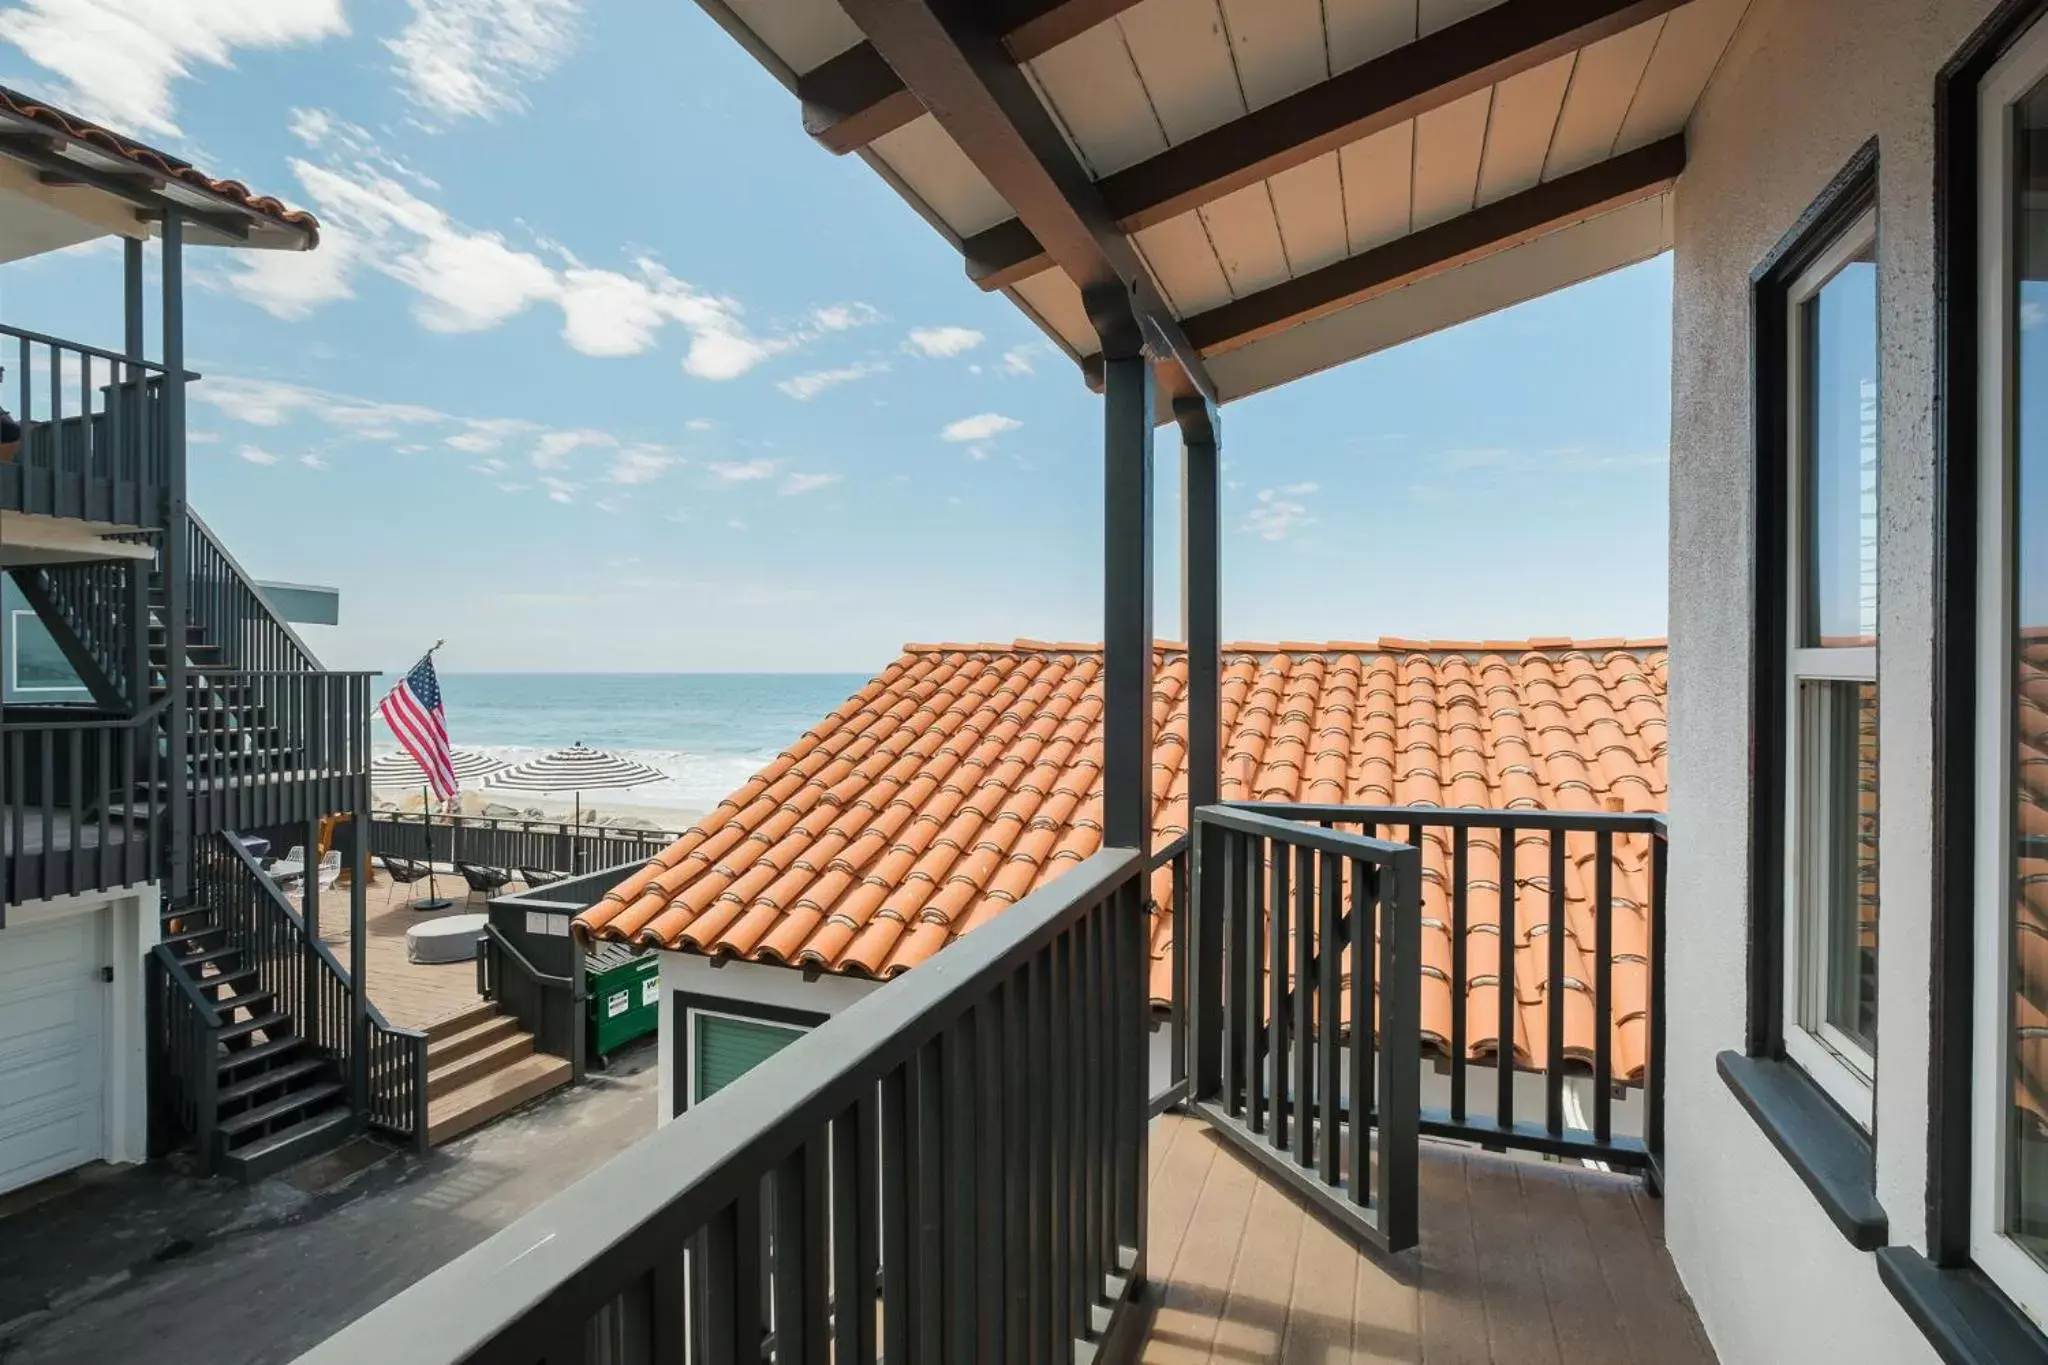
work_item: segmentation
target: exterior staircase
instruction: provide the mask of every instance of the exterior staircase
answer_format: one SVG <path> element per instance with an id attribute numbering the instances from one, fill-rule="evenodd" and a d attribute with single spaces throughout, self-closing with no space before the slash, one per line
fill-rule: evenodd
<path id="1" fill-rule="evenodd" d="M 436 1146 L 489 1122 L 539 1096 L 569 1084 L 573 1068 L 568 1060 L 536 1052 L 534 1036 L 520 1029 L 516 1021 L 492 1003 L 485 1002 L 428 1028 L 428 1142 Z"/>
<path id="2" fill-rule="evenodd" d="M 273 992 L 259 987 L 257 970 L 242 948 L 229 943 L 229 931 L 218 911 L 194 904 L 163 912 L 163 940 L 178 972 L 215 1006 L 225 1023 L 216 1054 L 214 1151 L 203 1155 L 219 1170 L 247 1181 L 257 1180 L 336 1145 L 356 1129 L 343 1075 L 301 1038 Z"/>

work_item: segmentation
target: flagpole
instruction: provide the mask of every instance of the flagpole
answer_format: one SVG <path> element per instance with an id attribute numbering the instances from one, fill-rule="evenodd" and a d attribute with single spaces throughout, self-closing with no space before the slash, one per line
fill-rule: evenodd
<path id="1" fill-rule="evenodd" d="M 410 908 L 424 913 L 448 909 L 453 902 L 438 895 L 437 875 L 434 864 L 431 825 L 433 813 L 429 788 L 423 783 L 422 790 L 423 829 L 426 845 L 426 863 L 429 885 L 429 897 L 411 903 Z M 422 661 L 431 661 L 433 655 L 446 643 L 443 637 L 425 652 Z M 453 828 L 451 824 L 451 856 L 453 851 Z"/>

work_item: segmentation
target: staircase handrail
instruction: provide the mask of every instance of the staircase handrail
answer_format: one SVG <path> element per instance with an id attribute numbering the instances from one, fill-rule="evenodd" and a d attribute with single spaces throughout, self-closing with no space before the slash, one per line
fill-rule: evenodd
<path id="1" fill-rule="evenodd" d="M 129 365 L 161 375 L 169 373 L 167 367 L 161 363 L 51 335 L 0 323 L 0 335 L 81 353 L 116 364 Z M 189 381 L 198 381 L 203 377 L 197 372 L 187 370 L 184 377 Z"/>
<path id="2" fill-rule="evenodd" d="M 216 1002 L 199 989 L 197 983 L 186 970 L 168 944 L 158 943 L 152 946 L 151 952 L 166 969 L 168 977 L 189 1006 L 198 1012 L 207 1027 L 216 1029 L 225 1026 L 225 1021 L 219 1012 Z"/>
<path id="3" fill-rule="evenodd" d="M 352 990 L 353 985 L 348 972 L 327 944 L 309 932 L 303 917 L 245 846 L 237 834 L 224 830 L 217 836 L 254 882 L 272 911 L 283 916 L 302 940 L 308 943 L 324 969 Z M 372 1002 L 365 1001 L 365 1011 L 374 1026 L 389 1031 L 398 1032 Z"/>
<path id="4" fill-rule="evenodd" d="M 268 624 L 274 627 L 287 645 L 287 655 L 294 655 L 302 666 L 300 671 L 325 671 L 317 656 L 275 609 L 258 584 L 198 514 L 188 507 L 187 516 L 190 538 L 218 557 L 254 600 Z M 217 628 L 226 623 L 198 622 L 207 629 L 208 638 L 221 649 L 224 657 L 237 658 L 240 653 L 240 641 L 229 639 L 229 632 Z M 192 570 L 191 558 L 188 554 L 186 568 L 188 576 Z M 194 593 L 188 600 L 192 605 L 197 605 L 198 595 Z"/>

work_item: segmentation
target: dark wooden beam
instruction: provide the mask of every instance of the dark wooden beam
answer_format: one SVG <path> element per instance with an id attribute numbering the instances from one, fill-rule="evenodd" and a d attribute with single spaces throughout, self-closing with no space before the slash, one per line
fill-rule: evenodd
<path id="1" fill-rule="evenodd" d="M 1674 9 L 1685 0 L 1507 0 L 1497 5 L 1112 174 L 1099 182 L 1103 200 L 1124 232 L 1142 230 L 1424 113 Z M 1002 289 L 1049 267 L 1050 259 L 1012 220 L 969 238 L 964 244 L 972 277 L 985 289 Z"/>
<path id="2" fill-rule="evenodd" d="M 1683 135 L 1675 135 L 1407 235 L 1334 264 L 1183 319 L 1185 334 L 1205 355 L 1240 347 L 1294 326 L 1526 242 L 1551 231 L 1669 190 L 1684 169 L 1686 152 Z"/>
<path id="3" fill-rule="evenodd" d="M 924 113 L 923 104 L 896 75 L 871 42 L 862 42 L 796 79 L 806 132 L 835 155 L 856 151 Z M 1012 57 L 1020 63 L 1031 60 L 1132 7 L 1139 0 L 989 0 L 981 21 L 1002 35 Z"/>
<path id="4" fill-rule="evenodd" d="M 1012 55 L 969 0 L 842 0 L 842 7 L 934 115 L 951 138 L 1081 290 L 1129 289 L 1134 309 L 1157 358 L 1173 362 L 1164 381 L 1174 394 L 1197 393 L 1215 402 L 1215 390 L 1198 352 L 1187 340 L 1135 247 L 1111 219 L 1093 182 Z"/>
<path id="5" fill-rule="evenodd" d="M 144 221 L 159 221 L 167 208 L 173 209 L 188 222 L 201 225 L 220 235 L 245 240 L 251 231 L 251 220 L 233 214 L 197 209 L 170 201 L 159 192 L 167 181 L 142 167 L 132 171 L 103 170 L 70 160 L 61 153 L 62 140 L 38 133 L 0 132 L 0 155 L 34 169 L 44 184 L 91 188 L 121 199 L 136 208 Z"/>

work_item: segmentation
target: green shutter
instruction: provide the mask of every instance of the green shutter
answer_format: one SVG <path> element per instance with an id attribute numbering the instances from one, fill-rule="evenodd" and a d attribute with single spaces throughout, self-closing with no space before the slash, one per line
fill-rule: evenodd
<path id="1" fill-rule="evenodd" d="M 693 1015 L 694 1055 L 692 1059 L 693 1103 L 702 1102 L 802 1036 L 803 1030 L 744 1019 L 698 1012 Z"/>

